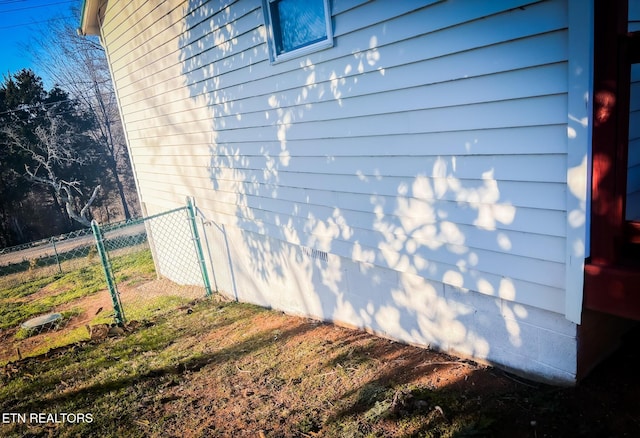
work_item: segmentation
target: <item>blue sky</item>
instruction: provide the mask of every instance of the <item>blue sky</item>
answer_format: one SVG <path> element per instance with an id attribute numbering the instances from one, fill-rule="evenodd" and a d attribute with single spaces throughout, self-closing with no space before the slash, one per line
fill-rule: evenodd
<path id="1" fill-rule="evenodd" d="M 0 0 L 0 78 L 4 78 L 8 72 L 15 73 L 24 68 L 31 68 L 36 74 L 43 76 L 25 49 L 38 31 L 47 27 L 50 21 L 64 17 L 72 17 L 79 22 L 79 18 L 72 15 L 71 6 L 81 7 L 82 0 Z M 47 89 L 53 85 L 47 82 L 47 78 L 43 77 Z"/>

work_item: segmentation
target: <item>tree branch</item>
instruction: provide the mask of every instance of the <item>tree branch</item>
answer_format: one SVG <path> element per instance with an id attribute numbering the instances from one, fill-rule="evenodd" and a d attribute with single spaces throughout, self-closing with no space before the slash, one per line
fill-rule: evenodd
<path id="1" fill-rule="evenodd" d="M 86 218 L 86 214 L 88 209 L 94 201 L 96 198 L 101 186 L 99 185 L 94 188 L 94 189 L 92 194 L 90 198 L 87 202 L 85 206 L 81 209 L 80 214 L 81 217 L 85 218 L 90 227 L 90 220 L 89 222 Z"/>
<path id="2" fill-rule="evenodd" d="M 84 165 L 88 160 L 77 156 L 72 147 L 70 128 L 51 109 L 46 113 L 49 123 L 44 126 L 38 126 L 34 131 L 37 140 L 34 145 L 23 138 L 17 127 L 8 127 L 2 130 L 6 135 L 9 144 L 30 154 L 33 165 L 25 164 L 25 177 L 31 181 L 53 188 L 56 197 L 64 204 L 66 212 L 71 219 L 85 226 L 90 226 L 90 222 L 87 217 L 90 207 L 95 200 L 101 187 L 97 185 L 94 189 L 90 198 L 78 213 L 75 207 L 74 191 L 83 196 L 80 182 L 76 180 L 66 181 L 58 177 L 56 166 Z"/>

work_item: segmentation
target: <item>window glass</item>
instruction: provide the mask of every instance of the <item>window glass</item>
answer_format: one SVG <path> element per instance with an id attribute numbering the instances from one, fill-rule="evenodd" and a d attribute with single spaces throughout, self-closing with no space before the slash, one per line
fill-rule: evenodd
<path id="1" fill-rule="evenodd" d="M 640 221 L 640 64 L 631 64 L 631 73 L 629 117 L 627 177 L 627 191 L 626 214 L 626 220 L 636 221 Z"/>
<path id="2" fill-rule="evenodd" d="M 274 23 L 274 32 L 277 54 L 291 51 L 326 39 L 327 37 L 324 7 L 324 0 L 308 0 L 304 1 L 294 0 L 281 0 L 272 3 L 271 6 Z"/>
<path id="3" fill-rule="evenodd" d="M 268 10 L 267 25 L 270 26 L 270 35 L 271 57 L 272 61 L 279 59 L 284 55 L 305 48 L 323 48 L 332 45 L 331 25 L 327 22 L 329 17 L 327 0 L 268 0 Z"/>

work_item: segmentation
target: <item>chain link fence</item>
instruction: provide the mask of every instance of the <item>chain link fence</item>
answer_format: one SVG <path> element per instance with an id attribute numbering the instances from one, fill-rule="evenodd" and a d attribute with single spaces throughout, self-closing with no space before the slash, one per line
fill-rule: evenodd
<path id="1" fill-rule="evenodd" d="M 115 322 L 124 325 L 127 321 L 144 319 L 157 310 L 183 304 L 187 301 L 211 295 L 211 291 L 199 239 L 199 234 L 193 208 L 190 202 L 186 207 L 180 208 L 141 219 L 129 223 L 103 227 L 93 224 L 93 229 L 97 242 L 98 253 L 101 259 L 113 305 Z M 168 281 L 155 282 L 151 285 L 139 285 L 146 275 L 155 275 Z"/>
<path id="2" fill-rule="evenodd" d="M 91 229 L 78 231 L 25 245 L 0 250 L 0 364 L 38 354 L 79 341 L 98 338 L 122 332 L 121 328 L 133 321 L 151 320 L 166 312 L 170 312 L 196 299 L 212 295 L 203 258 L 193 206 L 189 202 L 186 207 L 122 223 L 101 226 L 94 222 Z"/>
<path id="3" fill-rule="evenodd" d="M 41 278 L 70 272 L 82 267 L 97 263 L 95 241 L 91 229 L 87 228 L 42 240 L 21 245 L 0 249 L 0 288 L 16 283 L 35 280 Z"/>
<path id="4" fill-rule="evenodd" d="M 68 304 L 82 296 L 90 296 L 105 288 L 103 284 L 91 279 L 100 271 L 100 261 L 97 256 L 95 239 L 90 229 L 82 229 L 77 231 L 22 245 L 0 249 L 0 363 L 6 358 L 20 358 L 22 354 L 31 351 L 41 351 L 42 347 L 38 341 L 38 335 L 53 332 L 63 333 L 71 320 L 81 314 L 83 310 Z M 58 283 L 67 277 L 64 290 L 58 287 Z"/>
<path id="5" fill-rule="evenodd" d="M 101 274 L 101 266 L 91 228 L 77 231 L 18 246 L 0 249 L 0 363 L 18 359 L 25 355 L 33 355 L 86 338 L 88 334 L 86 328 L 76 331 L 78 320 L 87 319 L 87 302 L 105 294 L 104 278 Z"/>

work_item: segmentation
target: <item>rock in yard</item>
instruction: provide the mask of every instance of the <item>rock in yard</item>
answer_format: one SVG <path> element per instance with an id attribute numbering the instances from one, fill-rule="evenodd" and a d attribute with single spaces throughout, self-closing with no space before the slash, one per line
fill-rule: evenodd
<path id="1" fill-rule="evenodd" d="M 125 333 L 124 329 L 122 327 L 116 326 L 112 326 L 114 327 L 109 328 L 108 332 L 108 336 L 112 337 L 124 335 Z"/>
<path id="2" fill-rule="evenodd" d="M 98 325 L 89 326 L 87 325 L 86 327 L 89 333 L 91 340 L 100 340 L 104 339 L 108 336 L 109 332 L 109 326 L 106 324 L 96 324 Z"/>

